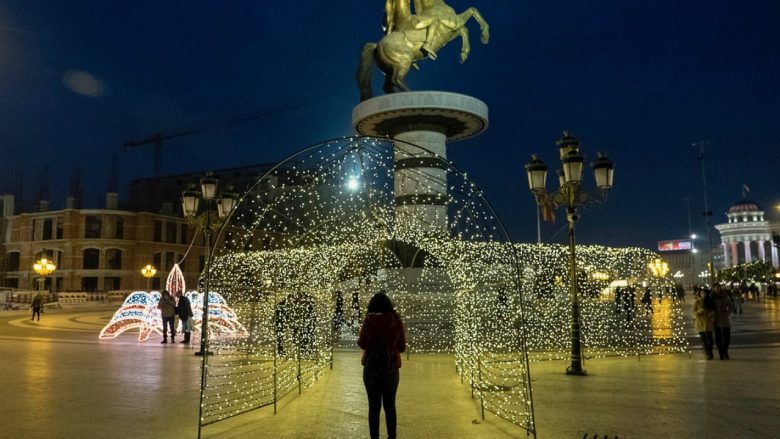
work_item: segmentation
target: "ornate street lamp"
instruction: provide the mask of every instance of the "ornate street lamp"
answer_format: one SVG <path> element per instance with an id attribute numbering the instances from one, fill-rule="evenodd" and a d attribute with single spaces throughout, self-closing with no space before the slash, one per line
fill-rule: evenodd
<path id="1" fill-rule="evenodd" d="M 582 189 L 582 178 L 585 159 L 580 151 L 580 143 L 569 132 L 564 131 L 563 137 L 557 141 L 562 168 L 558 171 L 559 189 L 551 194 L 546 191 L 546 179 L 548 168 L 536 155 L 532 155 L 532 160 L 525 165 L 530 189 L 534 195 L 536 203 L 544 209 L 565 207 L 569 226 L 569 262 L 570 294 L 572 298 L 571 329 L 571 364 L 566 370 L 567 375 L 585 375 L 582 365 L 583 359 L 581 341 L 579 299 L 577 281 L 575 224 L 579 217 L 577 207 L 592 202 L 602 202 L 606 200 L 608 190 L 612 187 L 614 174 L 614 164 L 604 154 L 599 154 L 597 160 L 591 165 L 598 190 L 594 197 Z"/>
<path id="2" fill-rule="evenodd" d="M 148 293 L 150 290 L 150 286 L 151 278 L 152 278 L 156 275 L 157 271 L 155 267 L 151 264 L 147 264 L 146 266 L 141 269 L 141 275 L 147 279 L 147 287 L 146 289 Z"/>
<path id="3" fill-rule="evenodd" d="M 653 262 L 648 263 L 648 267 L 654 276 L 658 278 L 662 278 L 666 276 L 670 270 L 667 262 L 663 261 L 659 258 L 656 258 Z"/>
<path id="4" fill-rule="evenodd" d="M 212 231 L 218 229 L 222 221 L 226 219 L 237 203 L 238 196 L 231 191 L 229 185 L 218 201 L 216 197 L 219 181 L 210 174 L 200 180 L 201 191 L 199 192 L 192 187 L 182 192 L 182 209 L 185 217 L 192 222 L 203 227 L 205 238 L 205 254 L 206 258 L 205 267 L 205 280 L 203 296 L 203 306 L 200 350 L 194 355 L 201 355 L 208 354 L 207 346 L 208 342 L 208 313 L 211 259 L 211 239 Z M 217 220 L 212 222 L 212 209 L 216 203 Z M 205 210 L 202 214 L 198 216 L 201 198 L 204 202 Z"/>
<path id="5" fill-rule="evenodd" d="M 33 264 L 33 269 L 37 274 L 41 276 L 38 280 L 39 284 L 39 292 L 42 293 L 44 289 L 45 281 L 45 277 L 56 271 L 57 266 L 54 262 L 50 260 L 45 256 L 43 256 Z"/>

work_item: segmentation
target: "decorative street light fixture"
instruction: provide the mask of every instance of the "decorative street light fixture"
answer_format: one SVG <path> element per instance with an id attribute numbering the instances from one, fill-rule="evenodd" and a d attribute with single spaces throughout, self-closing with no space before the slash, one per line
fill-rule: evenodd
<path id="1" fill-rule="evenodd" d="M 585 375 L 586 373 L 582 368 L 583 359 L 581 341 L 579 300 L 577 282 L 575 223 L 580 218 L 576 208 L 591 202 L 602 202 L 606 200 L 607 192 L 613 185 L 614 163 L 600 152 L 596 161 L 591 165 L 598 190 L 594 197 L 582 189 L 582 178 L 585 159 L 581 153 L 579 141 L 568 132 L 564 131 L 563 137 L 556 142 L 559 149 L 562 171 L 558 170 L 559 189 L 551 193 L 546 192 L 546 179 L 548 168 L 536 155 L 532 155 L 532 160 L 525 165 L 530 189 L 534 195 L 536 203 L 546 210 L 565 206 L 569 228 L 569 262 L 570 294 L 572 298 L 571 329 L 571 364 L 566 370 L 566 375 Z"/>
<path id="2" fill-rule="evenodd" d="M 228 216 L 235 206 L 238 198 L 236 194 L 231 191 L 231 187 L 227 186 L 227 191 L 223 192 L 219 200 L 216 200 L 217 188 L 220 181 L 209 174 L 200 180 L 201 191 L 199 192 L 192 187 L 182 192 L 182 205 L 184 216 L 192 222 L 203 227 L 205 238 L 205 280 L 203 296 L 203 306 L 200 350 L 194 355 L 203 355 L 208 354 L 207 346 L 208 340 L 208 315 L 211 251 L 211 239 L 212 231 L 218 229 L 222 221 Z M 198 215 L 201 197 L 205 203 L 204 213 Z M 212 209 L 216 203 L 217 217 L 212 222 Z"/>
<path id="3" fill-rule="evenodd" d="M 659 258 L 656 258 L 653 262 L 648 263 L 648 267 L 654 276 L 658 278 L 662 278 L 666 276 L 670 269 L 667 262 L 663 261 Z"/>
<path id="4" fill-rule="evenodd" d="M 41 276 L 38 280 L 39 284 L 39 292 L 42 293 L 44 289 L 45 281 L 46 276 L 56 271 L 57 266 L 54 262 L 50 260 L 45 256 L 43 256 L 33 264 L 33 269 L 37 274 Z"/>
<path id="5" fill-rule="evenodd" d="M 156 275 L 157 271 L 155 267 L 151 264 L 147 264 L 146 266 L 141 269 L 141 275 L 147 279 L 147 287 L 146 289 L 148 293 L 150 290 L 150 286 L 151 278 L 152 278 Z"/>

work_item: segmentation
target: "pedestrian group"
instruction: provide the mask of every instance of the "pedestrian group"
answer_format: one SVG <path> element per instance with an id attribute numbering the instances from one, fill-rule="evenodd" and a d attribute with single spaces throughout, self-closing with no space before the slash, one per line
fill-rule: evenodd
<path id="1" fill-rule="evenodd" d="M 177 315 L 182 324 L 182 331 L 184 334 L 184 338 L 180 343 L 186 344 L 190 343 L 191 327 L 191 321 L 193 314 L 190 301 L 181 291 L 176 292 L 176 299 L 171 295 L 169 291 L 163 290 L 160 300 L 157 306 L 160 311 L 161 315 L 163 331 L 163 337 L 162 344 L 168 343 L 168 333 L 170 332 L 171 343 L 175 342 L 174 338 L 176 334 L 175 325 L 175 320 Z"/>

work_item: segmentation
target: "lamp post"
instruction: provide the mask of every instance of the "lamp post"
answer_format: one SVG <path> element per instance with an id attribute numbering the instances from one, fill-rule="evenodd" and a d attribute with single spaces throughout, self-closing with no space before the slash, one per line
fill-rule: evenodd
<path id="1" fill-rule="evenodd" d="M 43 293 L 45 282 L 45 277 L 55 271 L 57 267 L 55 263 L 47 258 L 46 256 L 43 256 L 33 264 L 33 269 L 37 274 L 41 276 L 38 280 L 39 284 L 39 293 Z"/>
<path id="2" fill-rule="evenodd" d="M 141 275 L 147 279 L 147 287 L 146 289 L 148 293 L 150 290 L 150 285 L 151 279 L 155 276 L 157 271 L 155 267 L 151 264 L 147 264 L 146 266 L 141 269 Z"/>
<path id="3" fill-rule="evenodd" d="M 203 306 L 200 350 L 195 355 L 208 355 L 207 345 L 208 341 L 208 314 L 211 255 L 211 242 L 212 228 L 216 229 L 232 210 L 236 206 L 237 196 L 229 190 L 223 193 L 218 201 L 216 197 L 219 181 L 210 174 L 200 180 L 201 192 L 190 188 L 182 192 L 182 205 L 184 216 L 191 221 L 203 226 L 205 238 L 205 279 L 203 297 Z M 201 197 L 205 203 L 205 208 L 201 215 L 197 215 Z M 217 219 L 212 222 L 212 209 L 216 203 Z M 205 215 L 205 224 L 200 223 Z"/>
<path id="4" fill-rule="evenodd" d="M 566 210 L 569 233 L 569 260 L 570 294 L 572 298 L 571 321 L 571 364 L 566 370 L 566 375 L 585 375 L 586 373 L 582 368 L 583 359 L 581 341 L 579 298 L 577 282 L 575 224 L 579 217 L 577 207 L 592 202 L 601 202 L 606 200 L 607 191 L 612 187 L 614 172 L 614 164 L 604 155 L 599 153 L 597 160 L 591 165 L 596 183 L 599 190 L 595 197 L 582 190 L 582 173 L 585 159 L 580 152 L 580 143 L 569 132 L 564 131 L 563 137 L 556 142 L 559 149 L 562 171 L 558 171 L 559 188 L 556 192 L 547 193 L 546 186 L 547 167 L 536 155 L 532 155 L 532 160 L 525 165 L 530 189 L 534 195 L 536 203 L 543 209 L 552 209 L 563 206 Z"/>

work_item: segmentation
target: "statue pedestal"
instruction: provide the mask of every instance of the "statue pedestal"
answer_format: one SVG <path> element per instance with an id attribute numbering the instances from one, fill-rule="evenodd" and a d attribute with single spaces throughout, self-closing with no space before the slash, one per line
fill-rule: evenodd
<path id="1" fill-rule="evenodd" d="M 362 135 L 393 138 L 394 142 L 394 181 L 396 228 L 405 224 L 447 234 L 448 228 L 447 143 L 471 138 L 483 132 L 488 127 L 488 109 L 485 103 L 475 98 L 455 93 L 432 91 L 398 93 L 380 96 L 365 101 L 354 107 L 352 121 L 355 131 Z M 380 270 L 378 283 L 388 290 L 406 320 L 410 349 L 415 352 L 434 351 L 451 351 L 454 345 L 454 299 L 452 286 L 446 268 L 405 267 L 407 268 Z"/>
<path id="2" fill-rule="evenodd" d="M 376 97 L 362 102 L 353 109 L 352 122 L 355 131 L 362 135 L 393 138 L 395 142 L 395 179 L 396 220 L 400 222 L 411 220 L 434 229 L 447 230 L 447 173 L 446 150 L 447 143 L 475 137 L 488 127 L 488 109 L 485 103 L 473 97 L 454 93 L 434 91 L 397 93 Z"/>

